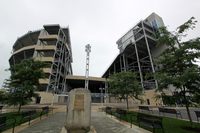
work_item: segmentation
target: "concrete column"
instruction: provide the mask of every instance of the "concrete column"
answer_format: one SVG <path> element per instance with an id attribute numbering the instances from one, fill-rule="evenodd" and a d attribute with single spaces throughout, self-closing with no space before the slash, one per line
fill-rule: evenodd
<path id="1" fill-rule="evenodd" d="M 114 62 L 114 73 L 116 73 L 116 64 Z"/>
<path id="2" fill-rule="evenodd" d="M 26 54 L 24 50 L 23 55 L 24 53 L 24 59 L 26 59 Z"/>
<path id="3" fill-rule="evenodd" d="M 128 59 L 129 58 L 125 57 L 126 67 L 126 71 L 130 70 L 129 69 Z"/>
<path id="4" fill-rule="evenodd" d="M 15 56 L 13 54 L 13 64 L 15 65 L 16 64 L 15 60 Z"/>
<path id="5" fill-rule="evenodd" d="M 125 54 L 123 52 L 123 61 L 124 71 L 126 72 L 127 71 L 126 66 Z"/>
<path id="6" fill-rule="evenodd" d="M 105 103 L 110 102 L 109 100 L 108 89 L 108 82 L 106 78 L 105 85 L 105 92 L 106 98 L 105 99 Z"/>
<path id="7" fill-rule="evenodd" d="M 121 55 L 119 56 L 120 60 L 120 69 L 122 73 L 122 66 Z"/>

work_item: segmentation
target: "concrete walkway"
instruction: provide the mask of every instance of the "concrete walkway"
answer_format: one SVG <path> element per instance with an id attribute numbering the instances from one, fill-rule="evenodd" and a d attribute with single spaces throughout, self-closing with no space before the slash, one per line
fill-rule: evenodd
<path id="1" fill-rule="evenodd" d="M 110 116 L 105 114 L 104 112 L 92 112 L 91 119 L 91 124 L 95 129 L 97 133 L 149 133 L 148 131 L 144 130 L 143 129 L 133 125 L 133 128 L 130 128 L 130 124 L 128 125 L 122 123 Z M 53 115 L 51 115 L 47 118 L 40 121 L 20 131 L 19 133 L 60 133 L 65 121 L 66 116 L 64 112 L 58 112 Z"/>
<path id="2" fill-rule="evenodd" d="M 93 125 L 97 133 L 150 133 L 150 132 L 138 127 L 134 125 L 132 126 L 134 127 L 130 128 L 130 124 L 127 124 L 120 122 L 109 115 L 107 115 L 103 112 L 92 112 L 92 117 L 91 121 L 92 127 Z"/>
<path id="3" fill-rule="evenodd" d="M 65 116 L 66 116 L 64 112 L 59 112 L 52 115 L 51 115 L 47 118 L 42 120 L 37 123 L 32 125 L 21 131 L 18 133 L 60 133 L 61 130 L 64 125 L 65 120 Z"/>

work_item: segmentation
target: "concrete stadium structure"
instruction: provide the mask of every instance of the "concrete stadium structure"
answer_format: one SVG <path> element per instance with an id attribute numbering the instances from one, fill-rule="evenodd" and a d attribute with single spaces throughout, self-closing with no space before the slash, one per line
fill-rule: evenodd
<path id="1" fill-rule="evenodd" d="M 53 94 L 58 94 L 61 96 L 67 96 L 67 94 L 71 89 L 76 88 L 85 88 L 85 76 L 75 76 L 73 75 L 71 63 L 72 63 L 72 52 L 70 38 L 69 28 L 63 28 L 58 25 L 44 25 L 42 29 L 37 31 L 29 32 L 16 40 L 13 47 L 13 51 L 12 55 L 9 60 L 10 65 L 14 65 L 22 60 L 31 58 L 45 62 L 50 65 L 43 69 L 45 73 L 46 77 L 39 80 L 40 84 L 40 94 L 43 99 L 44 103 L 51 101 L 55 101 L 56 102 L 60 100 L 57 96 L 57 100 L 53 99 L 52 100 Z M 153 98 L 155 95 L 154 91 L 157 87 L 157 83 L 152 75 L 157 69 L 154 59 L 165 49 L 165 45 L 160 46 L 156 46 L 156 40 L 155 33 L 159 27 L 164 26 L 163 19 L 153 12 L 152 14 L 145 19 L 140 21 L 124 35 L 117 41 L 117 43 L 119 50 L 119 54 L 111 64 L 105 72 L 102 77 L 89 77 L 89 88 L 92 93 L 93 102 L 101 102 L 99 101 L 106 97 L 108 100 L 108 87 L 106 81 L 109 76 L 115 73 L 123 71 L 132 71 L 137 73 L 140 81 L 145 93 L 146 104 L 155 104 Z M 104 94 L 102 97 L 102 92 Z M 66 101 L 66 97 L 64 98 Z"/>
<path id="2" fill-rule="evenodd" d="M 116 42 L 118 46 L 119 51 L 118 55 L 105 72 L 102 77 L 104 78 L 108 78 L 112 74 L 124 71 L 132 71 L 138 74 L 139 79 L 138 80 L 140 81 L 143 88 L 146 93 L 145 99 L 147 100 L 147 104 L 154 103 L 153 97 L 154 95 L 154 89 L 157 88 L 157 83 L 153 75 L 156 71 L 157 67 L 154 61 L 156 57 L 157 57 L 164 51 L 165 47 L 165 45 L 159 46 L 156 45 L 156 37 L 155 35 L 158 28 L 164 26 L 164 25 L 163 21 L 161 17 L 154 13 L 153 13 L 145 19 L 140 21 L 124 35 Z"/>
<path id="3" fill-rule="evenodd" d="M 72 60 L 71 43 L 70 41 L 69 28 L 62 28 L 58 25 L 44 25 L 44 29 L 36 31 L 30 31 L 26 34 L 16 40 L 13 47 L 13 52 L 11 58 L 9 59 L 10 65 L 14 65 L 18 63 L 22 60 L 31 58 L 44 62 L 48 64 L 48 67 L 42 69 L 45 73 L 45 78 L 39 80 L 40 84 L 40 90 L 43 91 L 53 91 L 56 93 L 67 92 L 69 88 L 66 83 L 66 79 L 65 76 L 68 75 L 72 75 L 72 65 L 71 67 Z"/>
<path id="4" fill-rule="evenodd" d="M 72 60 L 72 52 L 71 45 L 69 28 L 63 28 L 58 25 L 43 25 L 43 29 L 35 31 L 30 31 L 24 35 L 18 38 L 14 44 L 12 54 L 9 60 L 10 65 L 14 65 L 25 59 L 29 59 L 32 58 L 44 62 L 48 64 L 46 68 L 42 68 L 45 74 L 45 78 L 39 80 L 40 85 L 39 92 L 42 98 L 43 103 L 49 102 L 53 100 L 56 102 L 55 99 L 52 99 L 52 94 L 50 93 L 57 94 L 63 96 L 67 96 L 67 94 L 71 89 L 76 88 L 84 88 L 85 84 L 85 76 L 73 76 L 72 65 L 71 66 Z M 94 97 L 97 97 L 97 99 L 100 99 L 99 88 L 105 88 L 105 78 L 89 77 L 89 88 L 92 93 Z"/>
<path id="5" fill-rule="evenodd" d="M 163 51 L 164 47 L 164 45 L 159 47 L 156 46 L 156 42 L 155 33 L 158 28 L 165 25 L 164 24 L 162 18 L 157 15 L 153 12 L 151 15 L 144 20 L 142 20 L 138 23 L 132 28 L 123 36 L 117 41 L 118 48 L 120 52 L 119 54 L 112 63 L 103 75 L 102 77 L 107 78 L 114 73 L 120 72 L 123 71 L 132 71 L 137 72 L 140 78 L 141 84 L 145 90 L 151 89 L 155 89 L 156 87 L 156 81 L 153 76 L 148 76 L 155 72 L 156 66 L 154 62 L 154 59 Z"/>

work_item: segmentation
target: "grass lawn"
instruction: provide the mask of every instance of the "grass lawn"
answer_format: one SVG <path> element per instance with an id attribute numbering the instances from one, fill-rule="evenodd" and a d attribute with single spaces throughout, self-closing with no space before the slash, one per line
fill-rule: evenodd
<path id="1" fill-rule="evenodd" d="M 190 126 L 190 122 L 188 121 L 186 121 L 178 119 L 166 117 L 163 117 L 163 121 L 162 122 L 164 129 L 165 133 L 200 133 L 200 123 L 193 123 L 193 126 Z M 131 122 L 131 117 L 132 115 L 132 120 L 133 124 L 138 126 L 137 118 L 137 114 L 139 113 L 135 112 L 130 112 L 125 116 L 121 116 L 121 120 L 122 119 L 128 122 Z M 160 129 L 156 129 L 155 132 L 158 133 L 162 133 L 162 130 Z M 150 131 L 153 131 L 153 129 L 144 127 L 142 125 L 142 128 L 144 128 Z M 115 114 L 117 113 L 113 112 L 113 116 L 114 114 L 117 118 L 118 117 L 120 116 Z"/>
<path id="2" fill-rule="evenodd" d="M 7 120 L 6 121 L 7 124 L 6 125 L 3 129 L 0 130 L 0 132 L 13 127 L 13 124 L 16 119 L 16 121 L 15 126 L 19 125 L 28 121 L 28 119 L 22 119 L 22 118 L 21 114 L 14 112 L 9 113 L 1 114 L 1 116 L 6 116 Z M 37 113 L 33 115 L 32 119 L 34 119 L 40 116 L 40 112 L 37 112 Z"/>

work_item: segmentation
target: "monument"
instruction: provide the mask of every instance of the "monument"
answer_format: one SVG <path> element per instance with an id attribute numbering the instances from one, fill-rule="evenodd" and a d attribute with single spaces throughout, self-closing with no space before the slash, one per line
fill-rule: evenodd
<path id="1" fill-rule="evenodd" d="M 69 92 L 69 96 L 67 108 L 67 116 L 65 124 L 65 129 L 66 129 L 68 133 L 85 133 L 90 132 L 90 128 L 91 128 L 90 124 L 91 118 L 91 96 L 90 91 L 85 89 L 86 88 L 77 88 L 79 89 L 74 89 Z"/>

